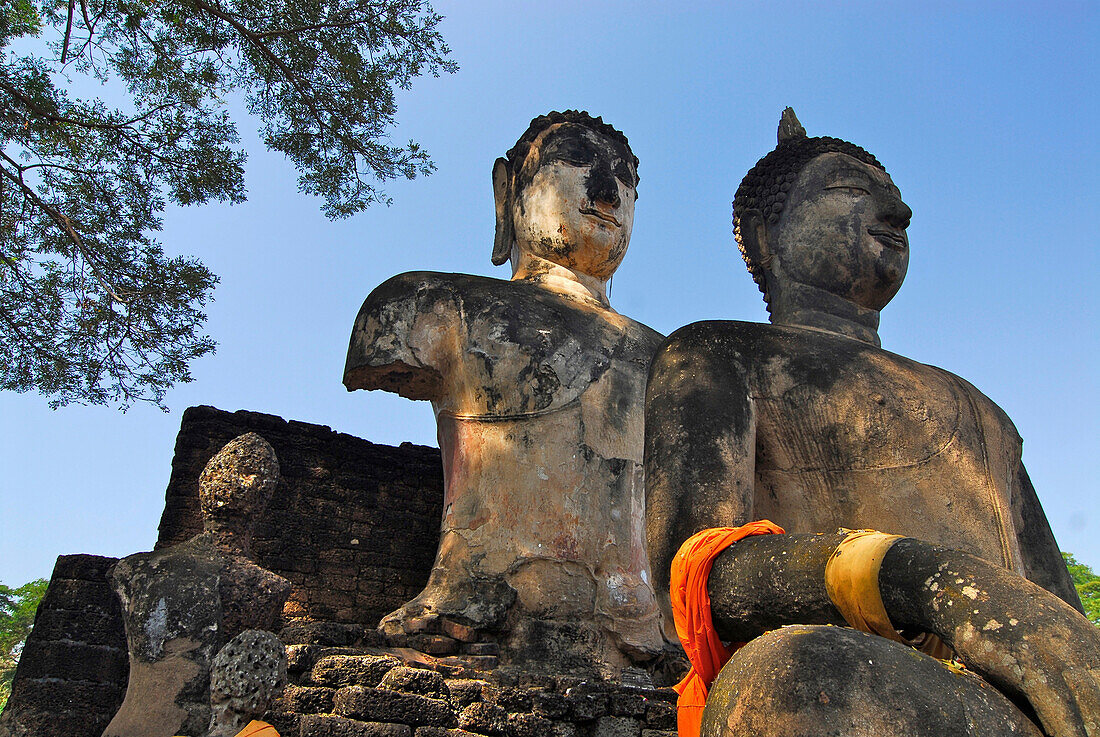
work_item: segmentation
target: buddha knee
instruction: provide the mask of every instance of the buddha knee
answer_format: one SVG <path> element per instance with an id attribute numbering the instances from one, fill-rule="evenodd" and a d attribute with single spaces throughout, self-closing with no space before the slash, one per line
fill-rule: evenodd
<path id="1" fill-rule="evenodd" d="M 849 737 L 897 735 L 937 737 L 946 734 L 980 737 L 1009 734 L 1040 736 L 1034 725 L 1006 698 L 975 675 L 953 671 L 939 661 L 880 637 L 838 627 L 798 625 L 780 628 L 750 642 L 729 661 L 711 687 L 700 737 L 728 737 L 745 734 L 790 737 L 842 734 Z"/>

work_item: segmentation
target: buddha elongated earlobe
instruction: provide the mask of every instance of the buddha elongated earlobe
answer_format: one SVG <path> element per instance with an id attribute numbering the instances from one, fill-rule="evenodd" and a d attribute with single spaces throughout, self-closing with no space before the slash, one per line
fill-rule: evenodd
<path id="1" fill-rule="evenodd" d="M 502 265 L 509 259 L 514 238 L 514 229 L 512 220 L 511 201 L 511 179 L 508 163 L 505 158 L 498 158 L 494 164 L 493 173 L 493 187 L 495 202 L 496 221 L 494 246 L 492 254 L 492 264 L 497 265 Z"/>

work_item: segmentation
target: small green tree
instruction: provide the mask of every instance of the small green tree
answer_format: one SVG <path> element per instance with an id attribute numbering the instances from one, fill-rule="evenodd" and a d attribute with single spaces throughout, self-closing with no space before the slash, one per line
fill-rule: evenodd
<path id="1" fill-rule="evenodd" d="M 14 589 L 0 584 L 0 711 L 4 708 L 11 691 L 12 682 L 20 654 L 33 625 L 35 614 L 48 585 L 46 579 L 37 579 Z"/>
<path id="2" fill-rule="evenodd" d="M 1087 619 L 1100 627 L 1100 576 L 1097 576 L 1089 566 L 1077 562 L 1071 554 L 1063 552 L 1062 554 L 1072 579 L 1081 599 Z"/>
<path id="3" fill-rule="evenodd" d="M 244 152 L 225 104 L 230 95 L 242 98 L 269 148 L 283 153 L 297 166 L 301 191 L 322 197 L 328 217 L 343 218 L 388 198 L 378 184 L 399 176 L 411 178 L 434 169 L 427 155 L 415 142 L 392 147 L 387 138 L 396 116 L 395 88 L 408 88 L 416 76 L 456 70 L 437 27 L 442 18 L 423 0 L 0 0 L 0 389 L 48 394 L 54 407 L 73 402 L 127 406 L 138 399 L 161 404 L 167 388 L 190 379 L 190 361 L 213 351 L 216 342 L 200 332 L 216 277 L 195 258 L 168 258 L 150 234 L 160 229 L 165 205 L 244 200 Z M 89 88 L 89 82 L 106 84 L 102 98 L 80 99 L 72 90 Z"/>

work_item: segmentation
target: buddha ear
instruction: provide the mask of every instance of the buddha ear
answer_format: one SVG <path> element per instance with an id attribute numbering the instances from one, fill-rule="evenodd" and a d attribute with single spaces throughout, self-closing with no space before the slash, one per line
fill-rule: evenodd
<path id="1" fill-rule="evenodd" d="M 494 246 L 492 256 L 492 263 L 497 266 L 503 264 L 510 258 L 514 235 L 511 202 L 512 198 L 510 173 L 507 160 L 499 157 L 494 164 L 493 173 L 493 187 L 495 202 L 496 222 Z"/>
<path id="2" fill-rule="evenodd" d="M 769 270 L 773 255 L 768 244 L 766 221 L 761 212 L 755 209 L 748 209 L 739 215 L 740 243 L 748 259 L 754 264 L 765 270 Z"/>

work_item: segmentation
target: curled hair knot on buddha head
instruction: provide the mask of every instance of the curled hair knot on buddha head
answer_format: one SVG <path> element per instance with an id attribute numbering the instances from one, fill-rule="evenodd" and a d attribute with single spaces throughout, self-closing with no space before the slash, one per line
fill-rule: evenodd
<path id="1" fill-rule="evenodd" d="M 534 118 L 527 129 L 509 151 L 494 164 L 494 190 L 505 190 L 508 197 L 514 197 L 522 187 L 521 177 L 527 164 L 527 175 L 532 176 L 537 171 L 539 162 L 537 158 L 529 161 L 529 155 L 547 131 L 558 124 L 572 124 L 581 126 L 624 146 L 632 159 L 635 175 L 634 187 L 638 182 L 637 169 L 640 161 L 633 154 L 626 135 L 598 117 L 592 117 L 587 111 L 567 110 L 562 112 L 554 111 Z M 497 266 L 505 263 L 510 258 L 512 233 L 510 216 L 506 202 L 502 202 L 500 192 L 497 196 L 497 224 L 492 263 Z M 497 181 L 502 177 L 506 177 L 507 181 Z"/>
<path id="2" fill-rule="evenodd" d="M 818 156 L 828 153 L 842 153 L 885 172 L 883 165 L 871 154 L 855 144 L 832 137 L 809 137 L 789 106 L 783 112 L 778 131 L 778 146 L 759 160 L 745 176 L 736 192 L 733 204 L 733 220 L 735 240 L 751 275 L 768 302 L 768 295 L 764 274 L 766 264 L 758 263 L 745 247 L 741 228 L 744 215 L 751 211 L 757 211 L 769 226 L 777 223 L 786 204 L 789 193 L 803 168 Z"/>

